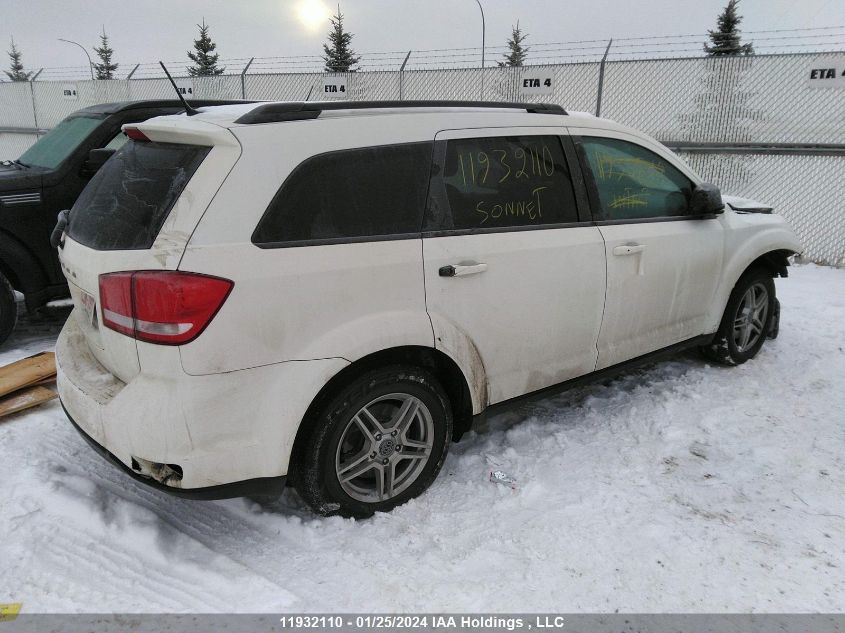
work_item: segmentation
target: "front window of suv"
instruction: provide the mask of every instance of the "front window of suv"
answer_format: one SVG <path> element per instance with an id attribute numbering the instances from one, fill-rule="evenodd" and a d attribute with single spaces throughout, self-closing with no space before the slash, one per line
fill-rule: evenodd
<path id="1" fill-rule="evenodd" d="M 86 117 L 79 116 L 66 119 L 60 123 L 20 156 L 19 162 L 24 165 L 53 169 L 59 166 L 102 122 L 102 118 Z"/>
<path id="2" fill-rule="evenodd" d="M 594 190 L 602 220 L 623 221 L 688 215 L 694 185 L 685 175 L 663 158 L 642 146 L 619 139 L 596 137 L 584 137 L 581 141 L 581 147 L 593 178 Z"/>

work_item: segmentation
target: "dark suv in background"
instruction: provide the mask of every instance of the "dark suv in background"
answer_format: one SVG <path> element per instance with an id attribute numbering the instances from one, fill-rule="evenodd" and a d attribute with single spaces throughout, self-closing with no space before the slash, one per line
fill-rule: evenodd
<path id="1" fill-rule="evenodd" d="M 26 308 L 30 311 L 43 307 L 48 301 L 68 296 L 67 284 L 61 271 L 55 249 L 50 246 L 50 236 L 60 211 L 71 207 L 91 177 L 126 140 L 120 129 L 123 124 L 140 122 L 156 116 L 179 113 L 184 108 L 178 100 L 158 100 L 101 104 L 82 109 L 70 115 L 33 145 L 16 160 L 0 162 L 0 343 L 6 340 L 13 330 L 17 319 L 17 309 L 13 289 L 24 294 Z M 234 103 L 238 101 L 192 101 L 194 107 Z"/>

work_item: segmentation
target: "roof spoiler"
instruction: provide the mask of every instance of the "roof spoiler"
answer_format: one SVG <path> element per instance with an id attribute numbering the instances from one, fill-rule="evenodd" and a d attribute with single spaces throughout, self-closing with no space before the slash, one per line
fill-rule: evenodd
<path id="1" fill-rule="evenodd" d="M 505 102 L 428 100 L 406 101 L 396 101 L 382 100 L 376 101 L 300 102 L 270 103 L 256 107 L 234 121 L 239 124 L 254 124 L 313 119 L 317 118 L 323 111 L 338 110 L 353 110 L 394 108 L 481 108 L 522 110 L 529 113 L 563 115 L 568 114 L 560 105 L 541 103 L 536 104 Z"/>

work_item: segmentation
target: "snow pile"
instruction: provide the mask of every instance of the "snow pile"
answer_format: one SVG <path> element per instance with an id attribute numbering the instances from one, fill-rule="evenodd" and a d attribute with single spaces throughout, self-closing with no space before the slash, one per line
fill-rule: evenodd
<path id="1" fill-rule="evenodd" d="M 138 485 L 95 454 L 66 422 L 57 403 L 0 423 L 0 477 L 2 481 L 0 602 L 22 601 L 25 611 L 390 611 L 606 611 L 651 612 L 840 611 L 845 601 L 845 271 L 806 266 L 792 269 L 790 279 L 777 281 L 783 309 L 780 339 L 768 342 L 756 360 L 737 368 L 711 367 L 692 353 L 499 416 L 455 446 L 439 479 L 426 495 L 392 512 L 367 521 L 314 518 L 290 492 L 272 509 L 244 500 L 197 502 L 173 498 Z M 56 324 L 28 328 L 0 354 L 3 363 L 51 346 L 57 332 Z M 502 470 L 516 480 L 515 488 L 490 483 L 490 471 Z"/>

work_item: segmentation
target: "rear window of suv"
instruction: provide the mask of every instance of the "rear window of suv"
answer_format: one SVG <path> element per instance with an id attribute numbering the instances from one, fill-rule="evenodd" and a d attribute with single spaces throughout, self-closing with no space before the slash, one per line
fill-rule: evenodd
<path id="1" fill-rule="evenodd" d="M 134 250 L 150 248 L 174 204 L 209 151 L 210 147 L 180 144 L 130 141 L 112 156 L 92 179 L 70 211 L 67 233 L 71 239 L 96 250 Z"/>

